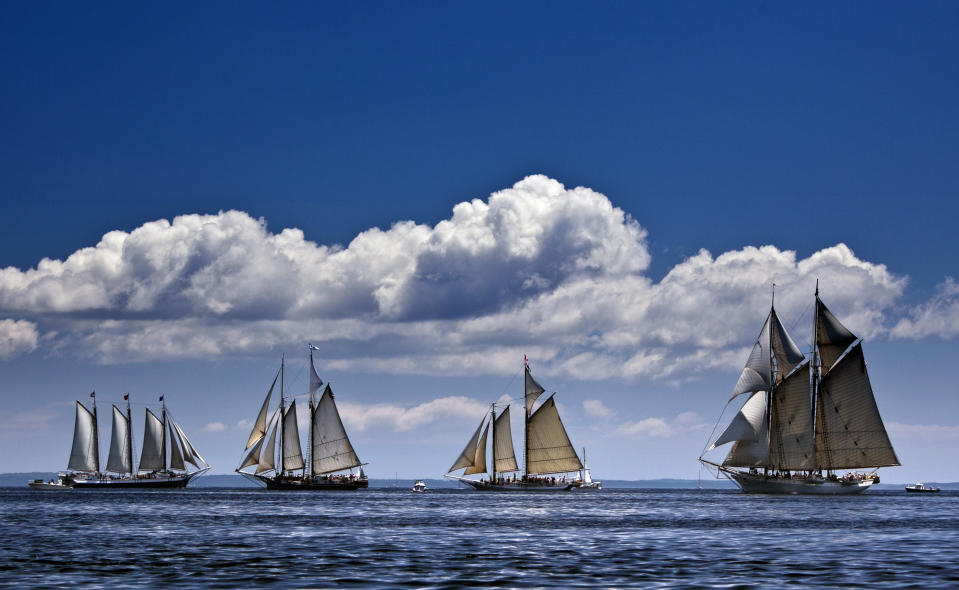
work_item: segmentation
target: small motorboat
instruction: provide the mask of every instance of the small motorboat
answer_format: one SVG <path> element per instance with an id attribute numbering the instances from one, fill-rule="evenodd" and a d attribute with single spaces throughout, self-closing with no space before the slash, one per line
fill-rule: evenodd
<path id="1" fill-rule="evenodd" d="M 72 489 L 72 481 L 65 473 L 60 473 L 55 481 L 52 479 L 48 482 L 42 479 L 38 479 L 28 482 L 29 488 L 37 490 L 68 490 Z"/>
<path id="2" fill-rule="evenodd" d="M 418 480 L 413 484 L 412 491 L 415 492 L 424 492 L 427 490 L 427 486 L 424 481 Z"/>
<path id="3" fill-rule="evenodd" d="M 940 492 L 940 488 L 927 486 L 920 482 L 918 482 L 912 485 L 907 485 L 905 488 L 907 492 L 922 493 L 936 493 Z"/>

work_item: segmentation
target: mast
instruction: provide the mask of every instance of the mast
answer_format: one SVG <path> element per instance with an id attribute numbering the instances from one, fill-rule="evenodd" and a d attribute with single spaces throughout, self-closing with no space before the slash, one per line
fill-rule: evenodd
<path id="1" fill-rule="evenodd" d="M 165 396 L 161 395 L 160 397 L 162 413 L 161 445 L 161 454 L 160 452 L 163 472 L 167 469 L 166 457 L 167 419 L 167 413 L 164 400 Z"/>
<path id="2" fill-rule="evenodd" d="M 496 418 L 495 413 L 495 403 L 491 403 L 491 423 L 493 424 L 492 441 L 492 454 L 491 477 L 491 483 L 495 485 L 496 479 L 496 462 L 497 458 L 496 451 L 496 431 L 495 422 Z"/>
<path id="3" fill-rule="evenodd" d="M 280 461 L 279 468 L 277 472 L 278 476 L 282 475 L 285 468 L 284 462 L 285 456 L 285 447 L 284 443 L 285 433 L 284 425 L 285 419 L 284 379 L 285 375 L 285 352 L 281 357 L 281 370 L 280 374 L 281 392 L 280 391 L 281 398 L 279 419 L 279 423 L 278 427 L 280 436 L 279 443 L 279 453 Z"/>
<path id="4" fill-rule="evenodd" d="M 98 432 L 98 423 L 96 406 L 95 395 L 95 390 L 90 394 L 93 399 L 93 440 L 94 446 L 95 470 L 98 474 L 100 471 L 99 459 Z"/>
<path id="5" fill-rule="evenodd" d="M 770 385 L 766 394 L 766 421 L 767 433 L 769 433 L 769 440 L 772 441 L 772 435 L 771 431 L 772 421 L 772 414 L 771 407 L 775 380 L 773 360 L 774 355 L 773 348 L 773 332 L 774 330 L 773 321 L 775 310 L 774 306 L 775 296 L 775 282 L 772 286 L 771 308 L 769 316 L 769 328 L 767 331 L 768 342 L 767 343 L 767 352 L 768 356 Z M 767 466 L 764 467 L 764 474 L 768 471 L 768 467 L 771 457 L 766 460 Z"/>
<path id="6" fill-rule="evenodd" d="M 129 399 L 129 392 L 126 397 L 127 405 L 127 417 L 128 421 L 127 434 L 127 444 L 128 460 L 130 468 L 131 478 L 135 476 L 136 472 L 134 468 L 133 459 L 132 432 L 132 420 L 131 405 Z"/>
<path id="7" fill-rule="evenodd" d="M 310 416 L 309 429 L 309 442 L 305 464 L 304 473 L 308 473 L 311 477 L 313 474 L 313 453 L 315 416 L 314 397 L 314 392 L 312 388 L 312 384 L 309 385 L 310 390 L 309 411 Z M 310 369 L 313 370 L 312 345 L 309 345 L 309 359 Z"/>
<path id="8" fill-rule="evenodd" d="M 812 366 L 811 369 L 812 374 L 811 387 L 811 420 L 813 447 L 813 460 L 815 461 L 816 455 L 815 450 L 817 409 L 818 407 L 818 389 L 821 368 L 819 366 L 820 360 L 818 354 L 818 342 L 819 290 L 818 285 L 820 280 L 816 278 L 815 301 L 813 313 L 813 321 L 814 325 L 813 334 Z M 819 466 L 814 464 L 814 468 Z"/>
<path id="9" fill-rule="evenodd" d="M 530 404 L 526 403 L 526 391 L 525 387 L 526 377 L 526 373 L 528 370 L 528 359 L 524 353 L 524 446 L 523 469 L 523 482 L 528 478 L 528 461 L 529 439 L 528 433 L 529 429 L 530 409 Z"/>

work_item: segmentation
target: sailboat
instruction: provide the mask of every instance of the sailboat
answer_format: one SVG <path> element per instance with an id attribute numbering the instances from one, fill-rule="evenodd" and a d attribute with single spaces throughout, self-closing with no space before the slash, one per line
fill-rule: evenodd
<path id="1" fill-rule="evenodd" d="M 112 431 L 108 459 L 105 472 L 100 467 L 97 413 L 94 391 L 91 395 L 94 400 L 89 410 L 77 399 L 73 443 L 67 471 L 61 481 L 76 489 L 108 488 L 113 489 L 155 488 L 183 488 L 195 477 L 207 471 L 210 467 L 198 452 L 180 427 L 169 414 L 162 395 L 160 418 L 149 407 L 145 411 L 144 440 L 138 467 L 134 465 L 131 407 L 128 394 L 123 397 L 127 401 L 125 414 L 116 404 L 112 405 Z M 187 464 L 193 465 L 191 471 Z"/>
<path id="2" fill-rule="evenodd" d="M 699 457 L 703 464 L 735 482 L 745 493 L 778 493 L 835 495 L 860 493 L 879 482 L 877 468 L 900 465 L 879 413 L 866 368 L 861 340 L 839 322 L 820 299 L 818 281 L 816 283 L 812 359 L 806 359 L 789 336 L 776 314 L 774 303 L 727 405 L 743 393 L 750 395 L 727 427 L 702 454 L 730 442 L 735 443 L 721 464 Z M 851 471 L 840 476 L 839 470 L 870 469 L 869 473 Z"/>
<path id="3" fill-rule="evenodd" d="M 578 489 L 589 490 L 602 490 L 602 482 L 598 481 L 594 481 L 591 477 L 590 469 L 588 467 L 586 457 L 586 451 L 584 446 L 583 451 L 583 467 L 580 473 L 580 477 Z"/>
<path id="4" fill-rule="evenodd" d="M 316 372 L 313 362 L 313 348 L 310 344 L 309 367 L 309 413 L 310 417 L 308 457 L 304 460 L 300 443 L 297 412 L 295 398 L 287 407 L 284 389 L 285 359 L 281 360 L 281 366 L 268 391 L 247 442 L 242 460 L 236 471 L 242 475 L 264 484 L 271 490 L 354 490 L 368 487 L 368 480 L 362 468 L 365 464 L 359 460 L 347 435 L 335 403 L 333 390 L 328 382 L 317 402 L 315 393 L 325 385 Z M 270 401 L 278 379 L 280 383 L 280 405 L 268 419 Z M 353 474 L 352 470 L 359 467 L 358 475 Z M 338 473 L 350 469 L 350 474 Z M 252 471 L 242 471 L 252 466 Z"/>
<path id="5" fill-rule="evenodd" d="M 538 492 L 567 491 L 580 484 L 560 474 L 581 470 L 583 466 L 575 452 L 560 418 L 554 399 L 552 395 L 533 412 L 533 406 L 538 397 L 545 391 L 532 376 L 526 359 L 525 366 L 524 416 L 525 434 L 524 447 L 525 469 L 520 476 L 512 439 L 509 403 L 497 417 L 495 403 L 491 404 L 489 415 L 484 414 L 480 424 L 462 452 L 444 477 L 457 480 L 477 490 L 488 491 L 534 491 Z M 489 479 L 472 479 L 464 476 L 487 473 L 486 448 L 490 424 L 492 424 L 492 468 Z M 462 478 L 450 474 L 464 468 Z"/>

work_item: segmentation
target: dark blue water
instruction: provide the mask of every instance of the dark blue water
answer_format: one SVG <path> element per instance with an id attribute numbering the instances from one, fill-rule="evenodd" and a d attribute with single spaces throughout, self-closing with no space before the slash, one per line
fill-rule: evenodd
<path id="1" fill-rule="evenodd" d="M 368 490 L 350 493 L 277 492 L 199 488 L 176 492 L 129 492 L 0 490 L 0 585 L 133 587 L 182 586 L 225 587 L 271 586 L 286 587 L 457 587 L 461 586 L 558 587 L 797 587 L 959 588 L 959 493 L 924 495 L 873 491 L 861 496 L 836 498 L 747 496 L 733 491 L 665 490 L 607 490 L 597 493 L 498 495 L 448 489 L 419 495 L 403 490 Z"/>

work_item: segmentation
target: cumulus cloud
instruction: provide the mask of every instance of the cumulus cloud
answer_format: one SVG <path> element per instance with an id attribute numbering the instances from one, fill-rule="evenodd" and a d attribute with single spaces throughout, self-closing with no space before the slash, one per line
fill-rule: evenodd
<path id="1" fill-rule="evenodd" d="M 210 422 L 204 426 L 202 430 L 205 432 L 220 432 L 224 431 L 228 428 L 224 423 L 220 422 Z"/>
<path id="2" fill-rule="evenodd" d="M 528 354 L 542 374 L 562 374 L 578 378 L 639 377 L 685 380 L 703 370 L 741 365 L 768 309 L 770 284 L 777 283 L 777 308 L 800 346 L 809 339 L 806 323 L 797 323 L 809 308 L 815 279 L 821 278 L 825 300 L 846 325 L 864 337 L 882 334 L 906 282 L 882 265 L 862 260 L 841 243 L 803 258 L 773 246 L 749 247 L 715 256 L 704 250 L 677 265 L 658 283 L 645 276 L 650 262 L 645 229 L 603 195 L 584 187 L 569 189 L 547 176 L 531 176 L 504 190 L 454 206 L 451 216 L 433 226 L 404 221 L 360 233 L 346 246 L 317 244 L 293 227 L 270 233 L 265 222 L 237 210 L 149 222 L 130 232 L 108 232 L 96 246 L 79 250 L 63 261 L 44 259 L 34 269 L 0 269 L 0 311 L 33 327 L 32 347 L 39 331 L 58 332 L 53 348 L 105 362 L 217 357 L 224 354 L 262 354 L 313 341 L 329 369 L 446 375 L 515 373 L 520 355 Z M 382 408 L 367 414 L 372 421 L 380 414 L 399 415 L 397 409 Z"/>
<path id="3" fill-rule="evenodd" d="M 944 339 L 950 338 L 959 335 L 959 285 L 953 277 L 949 277 L 938 286 L 936 294 L 928 301 L 911 310 L 907 317 L 900 319 L 891 332 L 891 336 L 895 338 L 904 338 L 919 339 L 934 335 Z"/>
<path id="4" fill-rule="evenodd" d="M 609 418 L 615 415 L 613 411 L 609 408 L 600 400 L 583 400 L 582 405 L 584 410 L 588 415 L 601 418 Z"/>
<path id="5" fill-rule="evenodd" d="M 896 422 L 889 422 L 885 424 L 888 431 L 895 439 L 904 439 L 915 440 L 925 442 L 942 442 L 959 440 L 959 426 L 955 425 L 934 425 L 908 424 Z"/>
<path id="6" fill-rule="evenodd" d="M 37 326 L 34 322 L 25 320 L 3 319 L 0 323 L 0 359 L 9 359 L 19 355 L 31 352 L 36 349 L 39 337 Z"/>
<path id="7" fill-rule="evenodd" d="M 474 419 L 483 415 L 488 409 L 489 405 L 472 399 L 460 396 L 450 396 L 437 399 L 411 407 L 405 407 L 389 404 L 366 405 L 347 402 L 338 405 L 341 416 L 351 429 L 361 431 L 378 426 L 385 426 L 397 431 L 408 431 L 429 423 L 452 418 L 463 418 Z"/>
<path id="8" fill-rule="evenodd" d="M 700 430 L 706 426 L 701 417 L 696 412 L 684 412 L 671 419 L 659 417 L 651 417 L 635 421 L 624 423 L 617 428 L 615 432 L 620 435 L 639 438 L 666 438 L 685 434 L 691 431 Z"/>

